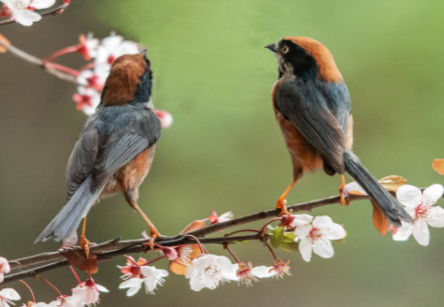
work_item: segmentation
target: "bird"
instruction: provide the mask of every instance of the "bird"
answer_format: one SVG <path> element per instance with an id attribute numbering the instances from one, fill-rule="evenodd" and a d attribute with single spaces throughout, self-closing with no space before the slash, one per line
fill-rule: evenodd
<path id="1" fill-rule="evenodd" d="M 352 152 L 353 138 L 353 118 L 351 112 L 351 100 L 348 89 L 330 51 L 320 42 L 311 38 L 300 36 L 295 36 L 282 39 L 276 43 L 270 44 L 264 47 L 274 53 L 277 59 L 279 76 L 272 89 L 272 99 L 275 116 L 280 128 L 293 165 L 293 181 L 279 198 L 276 204 L 276 209 L 281 209 L 281 215 L 288 214 L 286 207 L 286 197 L 291 190 L 301 179 L 306 172 L 314 172 L 319 169 L 323 169 L 326 174 L 332 176 L 339 173 L 341 180 L 339 191 L 341 204 L 345 206 L 346 202 L 343 192 L 345 185 L 344 173 L 348 173 L 368 194 L 385 217 L 394 227 L 400 227 L 402 222 L 414 223 L 412 219 L 401 206 L 396 199 L 389 194 L 362 164 L 357 156 Z"/>
<path id="2" fill-rule="evenodd" d="M 101 198 L 105 198 L 119 194 L 123 194 L 128 204 L 142 216 L 150 228 L 152 243 L 160 234 L 138 205 L 139 194 L 138 190 L 149 171 L 153 162 L 156 144 L 161 136 L 161 122 L 153 111 L 154 106 L 151 98 L 153 86 L 153 74 L 150 61 L 146 56 L 147 52 L 145 49 L 142 53 L 122 55 L 113 62 L 101 95 L 101 100 L 95 113 L 89 117 L 83 127 L 69 159 L 65 173 L 67 203 L 38 237 L 35 242 L 45 241 L 52 239 L 58 241 L 68 238 L 74 234 L 83 218 L 82 233 L 80 239 L 80 245 L 88 257 L 89 251 L 89 241 L 85 238 L 86 217 L 91 207 Z"/>

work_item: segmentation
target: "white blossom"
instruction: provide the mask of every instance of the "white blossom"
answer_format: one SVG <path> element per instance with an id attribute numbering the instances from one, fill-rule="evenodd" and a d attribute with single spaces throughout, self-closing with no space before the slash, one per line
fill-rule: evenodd
<path id="1" fill-rule="evenodd" d="M 312 223 L 297 226 L 295 233 L 299 242 L 299 250 L 304 260 L 308 262 L 311 260 L 312 252 L 324 258 L 333 258 L 334 252 L 331 240 L 338 240 L 345 237 L 346 233 L 342 226 L 333 222 L 331 218 L 327 216 L 319 216 L 314 219 Z"/>
<path id="2" fill-rule="evenodd" d="M 192 290 L 196 291 L 200 291 L 204 288 L 215 289 L 220 283 L 224 283 L 228 278 L 234 271 L 233 265 L 228 258 L 223 256 L 209 255 L 204 255 L 204 256 L 194 259 L 191 264 L 187 269 L 185 277 L 190 280 L 190 285 Z"/>
<path id="3" fill-rule="evenodd" d="M 154 294 L 154 291 L 157 287 L 157 285 L 162 285 L 164 281 L 163 277 L 168 276 L 168 271 L 161 269 L 157 269 L 152 266 L 141 266 L 140 269 L 142 276 L 141 278 L 137 277 L 129 279 L 120 284 L 119 289 L 129 289 L 127 292 L 127 296 L 133 296 L 139 291 L 143 284 L 145 284 L 146 293 Z"/>
<path id="4" fill-rule="evenodd" d="M 5 288 L 1 290 L 0 291 L 0 307 L 10 307 L 10 305 L 8 304 L 15 305 L 12 301 L 17 301 L 21 299 L 20 295 L 13 289 L 11 288 Z"/>
<path id="5" fill-rule="evenodd" d="M 425 189 L 423 194 L 420 189 L 411 185 L 404 185 L 399 188 L 397 192 L 397 197 L 406 210 L 414 220 L 414 225 L 402 221 L 402 226 L 393 234 L 393 239 L 397 241 L 402 241 L 407 240 L 412 233 L 416 240 L 420 245 L 427 246 L 430 240 L 430 234 L 428 226 L 439 228 L 444 227 L 444 209 L 438 206 L 433 206 L 437 203 L 438 199 L 442 197 L 444 190 L 443 185 L 435 184 Z"/>

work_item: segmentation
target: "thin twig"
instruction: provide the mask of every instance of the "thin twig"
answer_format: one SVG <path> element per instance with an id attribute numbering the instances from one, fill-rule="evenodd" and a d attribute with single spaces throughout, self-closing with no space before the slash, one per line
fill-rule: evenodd
<path id="1" fill-rule="evenodd" d="M 76 77 L 71 74 L 60 71 L 50 67 L 45 66 L 42 60 L 12 45 L 9 45 L 1 40 L 0 41 L 0 45 L 7 49 L 10 53 L 23 60 L 31 64 L 38 66 L 43 69 L 50 74 L 62 80 L 77 84 Z"/>
<path id="2" fill-rule="evenodd" d="M 32 269 L 25 271 L 5 276 L 3 283 L 1 285 L 28 278 L 34 278 L 38 275 L 59 268 L 68 266 L 71 264 L 66 260 L 62 260 Z M 118 256 L 122 256 L 126 254 L 146 252 L 147 248 L 144 244 L 138 244 L 133 246 L 117 250 L 105 252 L 97 255 L 98 262 L 103 262 Z M 223 237 L 202 239 L 199 241 L 203 244 L 222 244 L 234 241 L 245 241 L 260 240 L 261 238 L 259 234 L 252 235 L 231 237 Z M 184 236 L 179 240 L 172 240 L 163 242 L 162 245 L 167 246 L 174 246 L 178 244 L 192 244 L 196 241 Z"/>
<path id="3" fill-rule="evenodd" d="M 48 16 L 53 16 L 58 15 L 63 12 L 63 10 L 67 8 L 68 7 L 70 3 L 68 1 L 68 3 L 61 5 L 61 6 L 51 10 L 46 11 L 42 13 L 38 13 L 43 17 Z M 12 19 L 8 19 L 0 21 L 0 26 L 17 23 L 16 22 L 16 21 Z"/>

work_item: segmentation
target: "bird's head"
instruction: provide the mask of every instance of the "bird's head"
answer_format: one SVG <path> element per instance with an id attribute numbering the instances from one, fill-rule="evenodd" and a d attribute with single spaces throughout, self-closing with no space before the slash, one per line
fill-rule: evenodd
<path id="1" fill-rule="evenodd" d="M 289 37 L 281 39 L 278 43 L 271 44 L 264 47 L 276 54 L 278 60 L 280 75 L 290 77 L 294 76 L 304 80 L 308 80 L 316 78 L 320 78 L 328 82 L 343 82 L 342 76 L 337 67 L 333 57 L 329 50 L 321 43 L 311 38 L 299 36 L 300 37 Z"/>
<path id="2" fill-rule="evenodd" d="M 112 64 L 110 73 L 105 83 L 105 86 L 102 95 L 102 99 L 101 103 L 106 106 L 110 106 L 123 105 L 129 103 L 145 103 L 149 102 L 151 96 L 153 81 L 152 82 L 153 74 L 150 66 L 150 62 L 146 55 L 146 49 L 139 54 L 129 54 L 118 57 Z"/>

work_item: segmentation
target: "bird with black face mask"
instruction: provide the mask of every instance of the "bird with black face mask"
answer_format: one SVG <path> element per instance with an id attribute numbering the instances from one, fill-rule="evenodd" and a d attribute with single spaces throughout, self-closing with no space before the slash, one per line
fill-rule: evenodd
<path id="1" fill-rule="evenodd" d="M 44 241 L 52 238 L 57 241 L 70 237 L 76 230 L 83 218 L 83 225 L 80 243 L 88 256 L 89 250 L 89 243 L 85 236 L 86 216 L 92 206 L 99 198 L 111 196 L 122 193 L 131 207 L 140 213 L 150 228 L 152 241 L 160 235 L 154 226 L 138 206 L 138 189 L 149 171 L 154 158 L 155 146 L 161 135 L 161 122 L 153 112 L 153 104 L 151 98 L 153 83 L 153 74 L 145 50 L 140 54 L 124 55 L 118 58 L 113 62 L 110 74 L 106 81 L 96 113 L 87 120 L 69 159 L 66 171 L 66 189 L 67 203 L 53 220 L 39 236 L 35 242 Z"/>
<path id="2" fill-rule="evenodd" d="M 366 191 L 377 207 L 394 226 L 400 226 L 401 220 L 412 223 L 412 219 L 395 199 L 378 182 L 361 163 L 355 154 L 351 151 L 353 140 L 353 119 L 351 113 L 351 102 L 348 90 L 338 69 L 332 55 L 324 45 L 313 39 L 305 37 L 288 37 L 265 47 L 274 53 L 278 59 L 279 71 L 279 77 L 273 88 L 272 98 L 275 115 L 283 136 L 293 164 L 293 181 L 277 201 L 276 208 L 280 209 L 283 214 L 287 213 L 285 199 L 290 190 L 302 177 L 304 173 L 308 171 L 312 172 L 322 168 L 328 175 L 332 176 L 337 173 L 341 176 L 342 184 L 340 188 L 341 204 L 346 204 L 342 193 L 345 183 L 343 175 L 346 171 Z"/>

